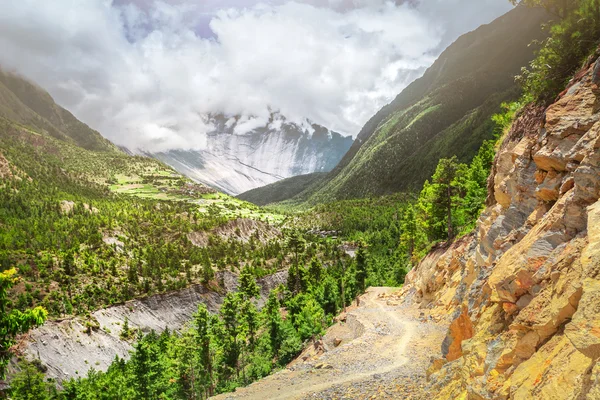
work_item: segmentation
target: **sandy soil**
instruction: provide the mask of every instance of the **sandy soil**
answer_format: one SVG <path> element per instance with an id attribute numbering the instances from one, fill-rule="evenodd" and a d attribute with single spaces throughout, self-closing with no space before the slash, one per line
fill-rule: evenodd
<path id="1" fill-rule="evenodd" d="M 432 356 L 438 357 L 447 327 L 428 321 L 415 306 L 398 305 L 384 296 L 392 290 L 388 288 L 370 288 L 362 298 L 360 306 L 347 311 L 346 322 L 333 325 L 323 339 L 327 351 L 316 355 L 312 346 L 285 369 L 236 392 L 218 396 L 214 399 L 395 399 L 425 399 L 429 397 L 424 391 L 426 370 Z M 337 347 L 332 346 L 334 337 L 343 338 L 342 344 Z"/>

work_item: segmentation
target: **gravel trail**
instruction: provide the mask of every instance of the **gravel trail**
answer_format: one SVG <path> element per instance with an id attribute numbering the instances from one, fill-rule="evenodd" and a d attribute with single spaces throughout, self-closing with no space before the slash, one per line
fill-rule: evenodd
<path id="1" fill-rule="evenodd" d="M 293 399 L 425 399 L 429 397 L 424 390 L 426 382 L 425 374 L 432 356 L 438 357 L 446 329 L 443 325 L 430 321 L 422 311 L 413 306 L 401 305 L 391 295 L 392 288 L 372 287 L 362 296 L 360 306 L 348 309 L 345 322 L 338 323 L 329 329 L 323 340 L 327 351 L 321 354 L 315 352 L 312 346 L 285 369 L 235 392 L 214 397 L 221 400 L 246 399 L 266 400 Z M 335 338 L 343 338 L 342 343 L 336 347 L 332 344 Z"/>

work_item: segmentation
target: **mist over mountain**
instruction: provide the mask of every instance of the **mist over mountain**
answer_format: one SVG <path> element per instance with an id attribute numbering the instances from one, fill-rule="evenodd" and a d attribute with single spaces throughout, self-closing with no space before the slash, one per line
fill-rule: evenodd
<path id="1" fill-rule="evenodd" d="M 440 53 L 453 39 L 510 9 L 510 3 L 491 0 L 377 1 L 283 1 L 230 0 L 225 2 L 176 0 L 160 1 L 121 0 L 110 2 L 82 2 L 75 4 L 65 0 L 48 3 L 26 0 L 5 5 L 0 21 L 0 65 L 42 86 L 61 104 L 81 120 L 118 145 L 137 153 L 152 154 L 195 179 L 234 194 L 298 174 L 330 171 L 348 148 L 347 141 L 333 135 L 331 141 L 319 136 L 312 142 L 312 125 L 354 138 L 368 119 L 405 87 L 422 75 Z M 235 136 L 214 121 L 214 115 L 236 116 Z M 281 132 L 271 119 L 273 114 L 285 117 Z"/>
<path id="2" fill-rule="evenodd" d="M 358 1 L 274 1 L 231 0 L 226 2 L 177 0 L 159 1 L 122 0 L 111 2 L 94 1 L 73 3 L 66 0 L 47 2 L 26 0 L 5 3 L 0 20 L 0 66 L 15 71 L 46 88 L 58 103 L 72 111 L 77 117 L 119 145 L 156 152 L 178 149 L 202 149 L 206 134 L 215 130 L 206 121 L 206 116 L 220 114 L 254 119 L 256 126 L 266 126 L 273 111 L 284 115 L 288 121 L 300 125 L 307 120 L 342 134 L 355 136 L 367 120 L 406 86 L 419 77 L 445 47 L 460 34 L 491 20 L 511 8 L 508 1 L 486 0 L 439 0 L 422 2 Z"/>
<path id="3" fill-rule="evenodd" d="M 534 57 L 535 46 L 531 42 L 543 40 L 546 34 L 539 26 L 550 18 L 544 10 L 537 8 L 517 7 L 494 21 L 462 36 L 447 48 L 421 78 L 414 81 L 391 102 L 380 110 L 364 125 L 348 153 L 326 178 L 318 177 L 314 184 L 294 196 L 293 202 L 308 202 L 313 205 L 325 201 L 383 195 L 402 191 L 419 190 L 421 186 L 434 172 L 439 159 L 454 156 L 465 163 L 474 156 L 484 140 L 491 139 L 495 133 L 492 115 L 502 111 L 501 104 L 518 98 L 521 92 L 514 78 Z M 264 194 L 269 197 L 274 188 L 267 187 Z M 258 191 L 253 191 L 252 198 L 259 197 Z"/>
<path id="4" fill-rule="evenodd" d="M 209 123 L 215 126 L 215 130 L 206 134 L 205 143 L 200 150 L 174 150 L 147 154 L 164 162 L 190 178 L 209 185 L 226 193 L 234 195 L 293 176 L 317 172 L 329 172 L 336 166 L 353 143 L 351 136 L 344 136 L 315 124 L 306 123 L 301 125 L 289 122 L 279 115 L 273 115 L 267 125 L 254 127 L 248 118 L 215 116 L 211 117 Z"/>

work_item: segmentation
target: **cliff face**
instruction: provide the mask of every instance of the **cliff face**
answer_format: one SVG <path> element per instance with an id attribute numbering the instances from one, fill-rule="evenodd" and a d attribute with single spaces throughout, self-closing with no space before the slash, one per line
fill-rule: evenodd
<path id="1" fill-rule="evenodd" d="M 430 392 L 440 399 L 458 398 L 479 399 L 571 399 L 600 398 L 600 201 L 600 75 L 600 60 L 588 65 L 572 82 L 555 103 L 546 109 L 529 106 L 515 122 L 498 153 L 490 180 L 488 206 L 480 218 L 476 233 L 445 248 L 434 249 L 408 276 L 403 293 L 407 301 L 416 301 L 440 316 L 450 316 L 451 324 L 442 348 L 444 358 L 433 362 L 429 372 Z"/>

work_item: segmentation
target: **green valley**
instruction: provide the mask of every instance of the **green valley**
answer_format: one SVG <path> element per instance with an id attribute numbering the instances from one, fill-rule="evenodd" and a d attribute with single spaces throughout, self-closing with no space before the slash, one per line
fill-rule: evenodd
<path id="1" fill-rule="evenodd" d="M 54 102 L 47 92 L 15 73 L 0 70 L 0 392 L 0 396 L 16 400 L 110 400 L 260 399 L 530 399 L 582 400 L 600 397 L 600 88 L 600 0 L 526 0 L 492 22 L 458 37 L 425 72 L 365 124 L 349 151 L 333 171 L 298 175 L 233 197 L 183 175 L 160 161 L 116 146 Z M 240 147 L 252 155 L 267 154 L 265 166 L 297 153 L 287 141 L 264 151 L 258 138 L 248 145 L 234 127 L 263 124 L 258 116 L 229 118 L 219 113 L 233 147 L 206 153 L 224 165 L 245 165 L 233 175 L 218 170 L 216 183 L 249 185 L 261 171 L 227 152 Z M 179 141 L 187 126 L 175 100 L 159 101 L 153 111 L 174 113 L 153 125 L 151 139 L 162 145 L 164 131 Z M 192 47 L 177 48 L 183 38 L 199 41 L 203 57 L 227 38 L 220 29 L 238 11 L 222 12 L 210 26 L 215 38 L 172 30 L 172 46 L 185 54 Z M 123 42 L 132 43 L 150 27 L 140 8 L 127 9 Z M 400 5 L 388 2 L 362 22 L 385 10 L 427 15 L 420 2 Z M 360 20 L 360 5 L 327 9 L 327 15 Z M 209 89 L 224 65 L 215 61 L 208 78 L 194 76 Z M 283 82 L 256 71 L 263 90 L 272 90 Z M 325 96 L 330 83 L 325 75 L 316 80 L 316 97 Z M 261 95 L 240 84 L 240 100 L 256 101 Z M 180 8 L 163 6 L 179 25 L 186 23 Z M 296 14 L 308 7 L 315 19 L 320 7 L 294 3 L 290 7 Z M 277 131 L 277 122 L 269 102 L 267 131 Z M 201 138 L 179 160 L 184 171 Z M 158 33 L 141 50 L 159 52 Z M 380 33 L 367 29 L 359 41 L 371 42 Z M 342 29 L 344 42 L 354 40 L 350 23 Z M 262 4 L 253 11 L 269 10 L 269 19 L 280 14 Z M 145 79 L 133 80 L 151 98 Z M 134 109 L 143 103 L 134 96 L 125 102 Z M 194 124 L 208 122 L 194 109 Z M 184 70 L 166 68 L 171 79 Z M 306 164 L 318 165 L 307 151 Z M 294 59 L 289 69 L 306 66 Z M 323 139 L 336 133 L 322 128 Z M 304 147 L 312 146 L 306 130 Z"/>

